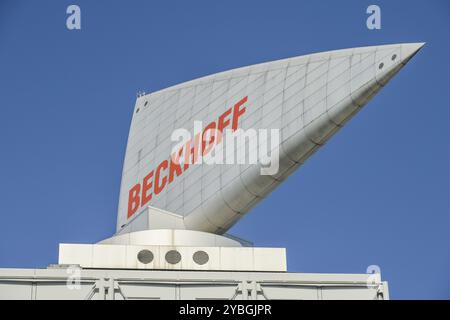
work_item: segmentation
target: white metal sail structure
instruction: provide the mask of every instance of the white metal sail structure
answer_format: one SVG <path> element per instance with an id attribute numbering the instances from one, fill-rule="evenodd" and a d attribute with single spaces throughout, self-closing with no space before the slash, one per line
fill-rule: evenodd
<path id="1" fill-rule="evenodd" d="M 410 59 L 423 46 L 422 42 L 346 49 L 312 54 L 249 66 L 211 75 L 176 85 L 138 98 L 133 114 L 124 164 L 119 202 L 117 232 L 121 234 L 133 231 L 164 228 L 196 230 L 219 234 L 223 234 L 256 204 L 263 199 L 304 162 L 370 100 Z M 185 128 L 193 132 L 194 121 L 202 121 L 204 126 L 216 120 L 231 108 L 225 119 L 230 127 L 235 116 L 233 108 L 238 101 L 242 103 L 239 110 L 246 108 L 239 117 L 237 126 L 245 130 L 251 128 L 279 129 L 281 141 L 279 172 L 273 175 L 260 175 L 260 164 L 234 165 L 218 165 L 199 164 L 193 165 L 178 175 L 175 169 L 170 170 L 170 157 L 174 142 L 170 140 L 172 131 L 178 128 Z M 153 219 L 146 214 L 148 206 L 160 209 Z"/>
<path id="2" fill-rule="evenodd" d="M 138 97 L 132 118 L 124 164 L 119 202 L 117 230 L 115 235 L 96 244 L 60 244 L 59 265 L 77 264 L 84 268 L 217 271 L 224 272 L 247 271 L 282 272 L 287 271 L 285 248 L 258 248 L 224 233 L 254 206 L 263 199 L 303 163 L 369 101 L 412 57 L 422 47 L 423 43 L 411 43 L 348 49 L 319 53 L 249 66 L 211 75 Z M 233 133 L 272 129 L 279 133 L 278 144 L 270 144 L 270 153 L 278 156 L 278 170 L 263 174 L 261 170 L 272 164 L 268 161 L 251 162 L 249 157 L 241 164 L 224 164 L 198 161 L 194 163 L 184 162 L 188 159 L 198 160 L 215 153 L 227 142 L 225 154 L 243 149 L 260 150 L 263 144 L 228 145 L 226 133 L 220 138 L 207 136 L 208 129 L 216 129 L 222 132 L 234 128 Z M 182 141 L 172 141 L 172 134 L 182 127 L 191 136 Z M 272 142 L 272 136 L 262 138 L 263 142 Z M 379 278 L 377 290 L 383 286 Z"/>

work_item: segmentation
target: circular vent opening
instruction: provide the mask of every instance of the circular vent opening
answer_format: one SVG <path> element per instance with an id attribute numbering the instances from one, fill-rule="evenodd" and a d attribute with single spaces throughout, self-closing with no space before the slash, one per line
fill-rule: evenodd
<path id="1" fill-rule="evenodd" d="M 206 264 L 209 260 L 209 255 L 204 251 L 198 251 L 194 253 L 193 258 L 194 262 L 200 265 L 202 265 Z"/>
<path id="2" fill-rule="evenodd" d="M 384 63 L 380 63 L 379 65 L 379 69 L 382 69 L 384 67 Z"/>
<path id="3" fill-rule="evenodd" d="M 166 261 L 171 264 L 176 264 L 180 262 L 181 260 L 181 255 L 178 251 L 174 250 L 173 250 L 166 252 L 165 259 Z"/>
<path id="4" fill-rule="evenodd" d="M 147 264 L 153 261 L 154 257 L 153 253 L 150 251 L 145 249 L 140 251 L 137 256 L 138 261 L 144 264 Z"/>

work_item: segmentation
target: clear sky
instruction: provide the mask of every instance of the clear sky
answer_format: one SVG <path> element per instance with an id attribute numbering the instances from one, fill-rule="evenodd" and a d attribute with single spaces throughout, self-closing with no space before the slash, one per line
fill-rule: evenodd
<path id="1" fill-rule="evenodd" d="M 34 1 L 0 0 L 0 202 L 0 267 L 44 267 L 57 261 L 58 242 L 93 243 L 114 234 L 121 170 L 129 126 L 137 90 L 149 92 L 204 75 L 251 64 L 320 51 L 360 46 L 406 42 L 428 42 L 418 55 L 339 133 L 281 186 L 233 228 L 231 233 L 253 241 L 255 245 L 287 247 L 288 269 L 293 272 L 364 273 L 369 265 L 380 265 L 383 279 L 389 281 L 391 298 L 450 298 L 450 62 L 450 1 L 298 1 L 92 1 L 82 0 Z M 66 7 L 73 2 L 81 7 L 81 31 L 69 31 L 66 27 Z M 381 31 L 366 28 L 366 7 L 377 3 L 381 9 Z"/>

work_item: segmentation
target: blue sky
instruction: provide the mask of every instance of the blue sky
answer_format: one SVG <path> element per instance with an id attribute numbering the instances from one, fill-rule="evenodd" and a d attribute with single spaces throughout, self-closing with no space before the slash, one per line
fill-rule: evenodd
<path id="1" fill-rule="evenodd" d="M 252 241 L 258 246 L 287 247 L 289 272 L 364 273 L 369 265 L 379 265 L 384 279 L 389 281 L 391 299 L 417 298 L 434 299 L 450 298 L 450 141 L 450 62 L 450 1 L 241 1 L 30 1 L 2 0 L 0 8 L 0 211 L 2 223 L 0 234 L 0 267 L 44 267 L 57 261 L 58 242 L 93 243 L 114 234 L 122 163 L 131 116 L 137 90 L 149 92 L 204 75 L 251 64 L 320 51 L 360 46 L 406 42 L 428 42 L 425 48 L 340 132 L 279 188 L 234 227 L 230 232 Z M 66 7 L 73 2 L 81 7 L 82 31 L 66 30 Z M 366 29 L 366 9 L 371 3 L 381 6 L 382 30 Z"/>

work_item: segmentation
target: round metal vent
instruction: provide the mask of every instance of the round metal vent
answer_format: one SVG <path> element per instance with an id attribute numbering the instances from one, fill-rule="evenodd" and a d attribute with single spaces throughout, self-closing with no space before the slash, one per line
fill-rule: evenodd
<path id="1" fill-rule="evenodd" d="M 384 67 L 384 63 L 380 63 L 379 65 L 379 69 L 382 69 Z"/>
<path id="2" fill-rule="evenodd" d="M 396 59 L 397 55 L 395 54 L 393 54 L 391 58 L 392 62 L 393 61 Z"/>
<path id="3" fill-rule="evenodd" d="M 144 249 L 139 252 L 137 256 L 138 261 L 139 261 L 144 264 L 147 264 L 153 261 L 154 257 L 153 253 L 151 251 Z"/>
<path id="4" fill-rule="evenodd" d="M 194 262 L 200 265 L 202 265 L 206 264 L 209 260 L 209 255 L 204 251 L 198 251 L 194 253 L 193 258 Z"/>
<path id="5" fill-rule="evenodd" d="M 174 250 L 171 250 L 167 252 L 165 256 L 166 261 L 171 264 L 176 264 L 180 262 L 181 260 L 181 255 L 178 251 Z"/>

